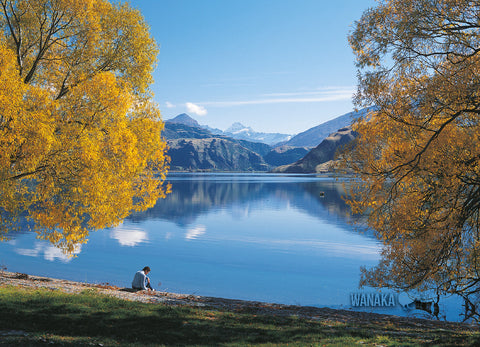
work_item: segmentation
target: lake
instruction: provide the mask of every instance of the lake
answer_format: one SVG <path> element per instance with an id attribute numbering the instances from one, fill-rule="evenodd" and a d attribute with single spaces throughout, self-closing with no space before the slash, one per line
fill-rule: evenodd
<path id="1" fill-rule="evenodd" d="M 36 239 L 33 233 L 15 233 L 10 241 L 0 243 L 0 263 L 10 271 L 81 281 L 130 287 L 134 272 L 148 265 L 152 270 L 150 276 L 153 286 L 162 291 L 229 298 L 358 310 L 412 316 L 431 317 L 424 311 L 401 307 L 413 301 L 411 295 L 358 287 L 361 266 L 374 267 L 380 258 L 381 245 L 370 232 L 361 232 L 352 225 L 354 220 L 342 198 L 344 194 L 342 182 L 333 178 L 308 175 L 178 173 L 167 176 L 172 186 L 172 193 L 145 212 L 133 214 L 117 227 L 91 232 L 88 243 L 78 247 L 75 258 L 68 257 L 47 242 Z M 460 300 L 453 298 L 446 298 L 440 302 L 440 319 L 459 320 L 462 310 Z M 388 302 L 395 295 L 395 304 Z"/>

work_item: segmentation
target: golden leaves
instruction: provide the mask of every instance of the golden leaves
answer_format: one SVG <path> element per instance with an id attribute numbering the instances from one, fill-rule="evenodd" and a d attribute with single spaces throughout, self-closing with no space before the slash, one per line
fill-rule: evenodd
<path id="1" fill-rule="evenodd" d="M 353 185 L 350 203 L 354 212 L 368 214 L 368 224 L 385 244 L 382 261 L 376 269 L 364 272 L 363 283 L 394 286 L 402 288 L 433 286 L 459 291 L 480 278 L 478 250 L 480 226 L 480 130 L 478 118 L 480 114 L 480 59 L 478 55 L 480 44 L 480 26 L 477 18 L 480 7 L 476 2 L 449 0 L 438 1 L 398 0 L 386 0 L 363 15 L 350 39 L 361 71 L 357 99 L 358 105 L 376 105 L 367 118 L 358 120 L 355 129 L 360 135 L 353 150 L 343 156 L 345 165 L 358 174 L 361 180 Z"/>
<path id="2" fill-rule="evenodd" d="M 34 222 L 40 237 L 47 239 L 68 251 L 73 251 L 76 243 L 85 241 L 89 230 L 115 225 L 132 212 L 152 206 L 158 198 L 164 197 L 170 188 L 163 186 L 168 166 L 165 141 L 161 136 L 163 126 L 158 109 L 150 100 L 148 87 L 151 82 L 151 72 L 156 59 L 157 48 L 140 13 L 125 4 L 112 4 L 105 0 L 51 0 L 19 1 L 0 0 L 2 17 L 0 21 L 5 37 L 0 37 L 0 142 L 2 149 L 0 156 L 0 207 L 3 211 L 0 215 L 0 232 L 7 232 L 16 218 L 21 212 Z"/>

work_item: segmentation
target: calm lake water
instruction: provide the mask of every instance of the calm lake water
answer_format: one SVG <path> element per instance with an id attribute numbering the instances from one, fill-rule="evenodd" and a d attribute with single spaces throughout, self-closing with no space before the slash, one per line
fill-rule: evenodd
<path id="1" fill-rule="evenodd" d="M 429 316 L 426 312 L 402 307 L 412 301 L 412 296 L 386 291 L 382 292 L 383 296 L 395 295 L 396 305 L 371 305 L 367 307 L 352 307 L 352 294 L 360 300 L 361 295 L 380 298 L 374 289 L 358 289 L 360 266 L 374 266 L 378 263 L 381 246 L 371 232 L 361 233 L 354 228 L 348 208 L 342 199 L 343 194 L 342 183 L 330 178 L 300 175 L 241 174 L 171 174 L 168 178 L 174 191 L 152 209 L 131 216 L 117 227 L 91 232 L 88 243 L 78 247 L 75 259 L 67 257 L 47 242 L 36 239 L 33 233 L 16 233 L 9 242 L 0 243 L 0 263 L 10 271 L 96 283 L 108 283 L 119 286 L 130 286 L 134 272 L 148 264 L 152 269 L 150 276 L 153 286 L 164 291 L 230 298 L 359 310 L 402 315 Z M 448 298 L 440 302 L 440 319 L 460 320 L 461 302 L 453 298 Z"/>

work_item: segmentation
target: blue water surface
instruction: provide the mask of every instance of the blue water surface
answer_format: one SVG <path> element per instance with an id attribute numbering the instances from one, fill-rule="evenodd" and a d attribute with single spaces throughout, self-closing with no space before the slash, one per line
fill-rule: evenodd
<path id="1" fill-rule="evenodd" d="M 361 266 L 374 267 L 380 258 L 381 246 L 371 232 L 362 232 L 353 226 L 354 219 L 342 198 L 344 194 L 342 181 L 334 178 L 305 175 L 245 174 L 169 174 L 168 180 L 172 185 L 172 193 L 145 212 L 133 214 L 117 227 L 91 232 L 88 243 L 77 246 L 76 257 L 69 257 L 47 242 L 37 239 L 33 233 L 17 233 L 8 242 L 0 243 L 0 264 L 12 271 L 44 276 L 129 287 L 135 271 L 147 265 L 151 267 L 152 284 L 159 290 L 172 292 L 280 303 L 351 309 L 393 314 L 430 316 L 423 311 L 407 310 L 401 306 L 358 308 L 351 306 L 351 294 L 376 292 L 374 288 L 358 289 Z M 458 300 L 448 298 L 441 303 L 441 319 L 459 320 L 461 311 Z M 407 304 L 411 298 L 400 294 L 400 304 Z"/>

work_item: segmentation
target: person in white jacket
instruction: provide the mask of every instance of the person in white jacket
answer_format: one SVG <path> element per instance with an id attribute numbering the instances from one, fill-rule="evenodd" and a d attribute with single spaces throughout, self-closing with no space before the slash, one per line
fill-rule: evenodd
<path id="1" fill-rule="evenodd" d="M 156 289 L 153 289 L 150 283 L 150 279 L 146 275 L 151 271 L 149 267 L 147 266 L 141 270 L 136 272 L 133 279 L 132 284 L 132 288 L 138 290 L 150 290 L 154 291 Z"/>

